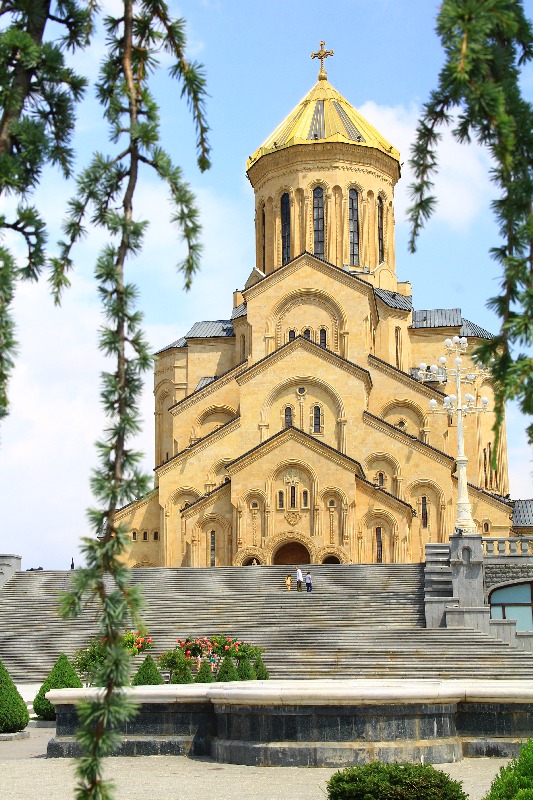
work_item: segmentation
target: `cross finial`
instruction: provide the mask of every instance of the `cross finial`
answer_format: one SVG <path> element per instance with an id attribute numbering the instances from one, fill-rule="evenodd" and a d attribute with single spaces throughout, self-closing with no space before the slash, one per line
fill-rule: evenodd
<path id="1" fill-rule="evenodd" d="M 325 42 L 321 40 L 320 45 L 320 49 L 318 52 L 310 54 L 312 59 L 316 58 L 320 59 L 321 64 L 318 76 L 318 80 L 327 80 L 327 75 L 326 71 L 324 67 L 324 60 L 329 56 L 334 56 L 334 50 L 324 50 Z"/>

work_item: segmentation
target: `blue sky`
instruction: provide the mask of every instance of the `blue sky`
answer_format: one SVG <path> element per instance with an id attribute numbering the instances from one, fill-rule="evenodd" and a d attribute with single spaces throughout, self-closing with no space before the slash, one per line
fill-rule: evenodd
<path id="1" fill-rule="evenodd" d="M 484 304 L 497 291 L 498 269 L 487 253 L 498 241 L 489 206 L 493 192 L 487 175 L 491 164 L 482 148 L 458 146 L 445 134 L 441 151 L 442 174 L 435 185 L 440 199 L 437 212 L 421 236 L 417 254 L 408 254 L 404 212 L 407 205 L 408 158 L 419 109 L 436 83 L 443 56 L 433 27 L 439 3 L 432 0 L 376 0 L 368 4 L 347 0 L 253 3 L 242 0 L 192 0 L 171 5 L 174 14 L 186 17 L 190 55 L 205 64 L 209 96 L 207 110 L 211 131 L 213 168 L 201 176 L 195 164 L 194 129 L 177 87 L 162 73 L 153 83 L 161 108 L 162 140 L 196 192 L 204 226 L 204 265 L 188 295 L 174 269 L 184 250 L 169 222 L 165 189 L 149 174 L 142 176 L 136 207 L 138 216 L 151 220 L 142 256 L 128 266 L 128 278 L 137 284 L 148 337 L 155 351 L 186 332 L 196 319 L 229 318 L 232 290 L 242 287 L 254 263 L 253 194 L 244 172 L 247 158 L 317 81 L 317 62 L 309 57 L 323 39 L 336 56 L 327 60 L 328 80 L 400 150 L 404 169 L 396 195 L 397 269 L 400 280 L 411 280 L 415 308 L 462 307 L 464 316 L 490 330 L 497 330 L 497 320 Z M 93 230 L 76 252 L 72 286 L 60 310 L 53 307 L 44 283 L 20 288 L 15 306 L 20 346 L 18 364 L 11 385 L 12 412 L 1 428 L 0 478 L 3 494 L 0 552 L 16 552 L 23 556 L 23 567 L 66 568 L 77 552 L 79 536 L 89 534 L 83 511 L 90 504 L 89 471 L 95 461 L 93 444 L 104 424 L 98 405 L 99 372 L 106 366 L 95 345 L 99 311 L 92 275 L 95 259 L 104 239 Z M 507 411 L 512 496 L 533 497 L 531 454 L 524 434 L 526 422 L 512 405 Z M 94 147 L 111 153 L 100 111 L 91 89 L 78 114 L 77 166 L 84 167 Z M 73 187 L 49 169 L 36 196 L 49 221 L 51 247 L 58 237 L 64 207 Z M 145 469 L 153 468 L 153 407 L 149 374 L 142 409 L 145 426 L 138 445 L 146 452 Z M 95 80 L 103 44 L 100 36 L 91 51 L 76 59 L 77 68 Z M 533 67 L 523 73 L 524 93 L 533 98 Z M 104 7 L 112 13 L 118 6 L 116 0 L 105 0 Z M 526 0 L 526 12 L 533 19 L 533 0 Z"/>

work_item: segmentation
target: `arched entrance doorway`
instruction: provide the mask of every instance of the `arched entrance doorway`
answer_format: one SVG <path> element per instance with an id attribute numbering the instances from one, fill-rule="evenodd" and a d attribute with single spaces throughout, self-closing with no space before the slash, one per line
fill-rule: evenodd
<path id="1" fill-rule="evenodd" d="M 322 564 L 341 564 L 340 560 L 337 556 L 331 555 L 332 556 L 328 556 L 323 560 Z"/>
<path id="2" fill-rule="evenodd" d="M 273 563 L 277 565 L 302 565 L 311 563 L 310 554 L 305 546 L 299 542 L 288 542 L 280 547 L 276 552 L 274 556 Z"/>

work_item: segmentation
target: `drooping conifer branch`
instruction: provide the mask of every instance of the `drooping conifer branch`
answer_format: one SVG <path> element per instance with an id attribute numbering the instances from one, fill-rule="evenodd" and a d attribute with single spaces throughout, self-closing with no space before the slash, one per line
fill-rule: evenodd
<path id="1" fill-rule="evenodd" d="M 436 202 L 428 176 L 436 172 L 437 127 L 457 117 L 454 137 L 463 142 L 473 139 L 486 146 L 495 165 L 490 176 L 501 196 L 492 204 L 502 243 L 490 251 L 501 267 L 501 293 L 487 303 L 500 317 L 500 330 L 497 336 L 479 345 L 476 354 L 484 365 L 490 365 L 494 384 L 496 421 L 495 425 L 496 445 L 493 449 L 493 462 L 497 457 L 497 445 L 506 399 L 516 399 L 525 414 L 533 414 L 533 359 L 528 351 L 533 345 L 533 222 L 532 209 L 533 187 L 533 106 L 522 97 L 520 82 L 520 67 L 533 58 L 533 29 L 525 14 L 522 0 L 443 0 L 437 20 L 437 28 L 445 53 L 445 62 L 430 101 L 423 109 L 411 158 L 415 179 L 410 188 L 413 202 L 409 212 L 411 227 L 410 248 L 414 251 L 420 230 L 434 210 Z M 533 442 L 533 425 L 528 428 L 529 439 Z"/>
<path id="2" fill-rule="evenodd" d="M 64 226 L 65 239 L 54 263 L 53 282 L 60 292 L 71 264 L 71 247 L 85 235 L 86 218 L 108 234 L 109 240 L 98 258 L 95 273 L 105 321 L 100 333 L 100 349 L 115 362 L 113 370 L 102 374 L 102 405 L 109 421 L 104 440 L 98 442 L 99 468 L 92 473 L 91 485 L 98 507 L 89 511 L 89 518 L 97 538 L 83 541 L 87 566 L 76 572 L 72 591 L 62 599 L 62 613 L 67 617 L 78 616 L 88 595 L 101 602 L 100 633 L 107 656 L 97 675 L 97 683 L 105 689 L 98 699 L 79 708 L 79 738 L 84 754 L 78 763 L 77 800 L 105 800 L 112 795 L 112 786 L 103 779 L 102 758 L 116 748 L 120 739 L 116 729 L 136 711 L 120 691 L 129 679 L 129 656 L 119 642 L 125 627 L 131 624 L 141 629 L 141 595 L 129 583 L 129 573 L 120 560 L 126 545 L 125 533 L 117 520 L 117 508 L 147 492 L 150 483 L 137 467 L 142 455 L 130 449 L 129 443 L 140 427 L 138 406 L 142 385 L 142 375 L 152 364 L 141 326 L 142 316 L 136 309 L 136 288 L 125 280 L 126 264 L 140 251 L 147 222 L 134 220 L 134 200 L 141 169 L 152 168 L 167 184 L 173 206 L 172 218 L 178 225 L 187 245 L 187 256 L 179 267 L 183 271 L 187 287 L 199 265 L 200 254 L 198 213 L 192 193 L 168 155 L 160 146 L 158 109 L 149 88 L 149 77 L 156 67 L 158 53 L 164 51 L 175 59 L 170 73 L 183 81 L 183 91 L 190 103 L 198 133 L 198 162 L 201 170 L 209 167 L 209 150 L 204 109 L 205 82 L 200 69 L 187 64 L 184 57 L 184 22 L 170 20 L 167 4 L 158 0 L 124 0 L 121 18 L 106 18 L 107 50 L 96 91 L 110 126 L 110 141 L 121 145 L 119 155 L 96 155 L 78 179 L 76 198 L 70 203 L 70 214 Z"/>

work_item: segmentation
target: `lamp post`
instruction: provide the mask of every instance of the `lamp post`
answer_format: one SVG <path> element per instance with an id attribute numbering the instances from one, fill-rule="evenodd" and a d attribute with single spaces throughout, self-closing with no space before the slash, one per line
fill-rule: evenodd
<path id="1" fill-rule="evenodd" d="M 468 345 L 466 337 L 453 336 L 453 339 L 447 338 L 444 343 L 449 357 L 453 358 L 453 366 L 447 366 L 447 356 L 439 357 L 439 366 L 420 363 L 418 376 L 421 382 L 437 381 L 441 385 L 451 381 L 455 381 L 455 394 L 446 395 L 439 410 L 437 399 L 430 399 L 429 404 L 432 414 L 445 414 L 452 418 L 456 414 L 457 424 L 457 457 L 456 457 L 458 485 L 457 513 L 454 532 L 466 535 L 477 534 L 476 525 L 472 517 L 471 505 L 468 497 L 466 468 L 468 461 L 465 453 L 464 438 L 464 419 L 467 414 L 484 413 L 488 410 L 488 399 L 482 396 L 480 405 L 476 405 L 476 398 L 472 393 L 466 393 L 462 397 L 462 384 L 476 385 L 489 376 L 488 372 L 476 366 L 462 367 L 461 355 L 466 352 Z"/>

